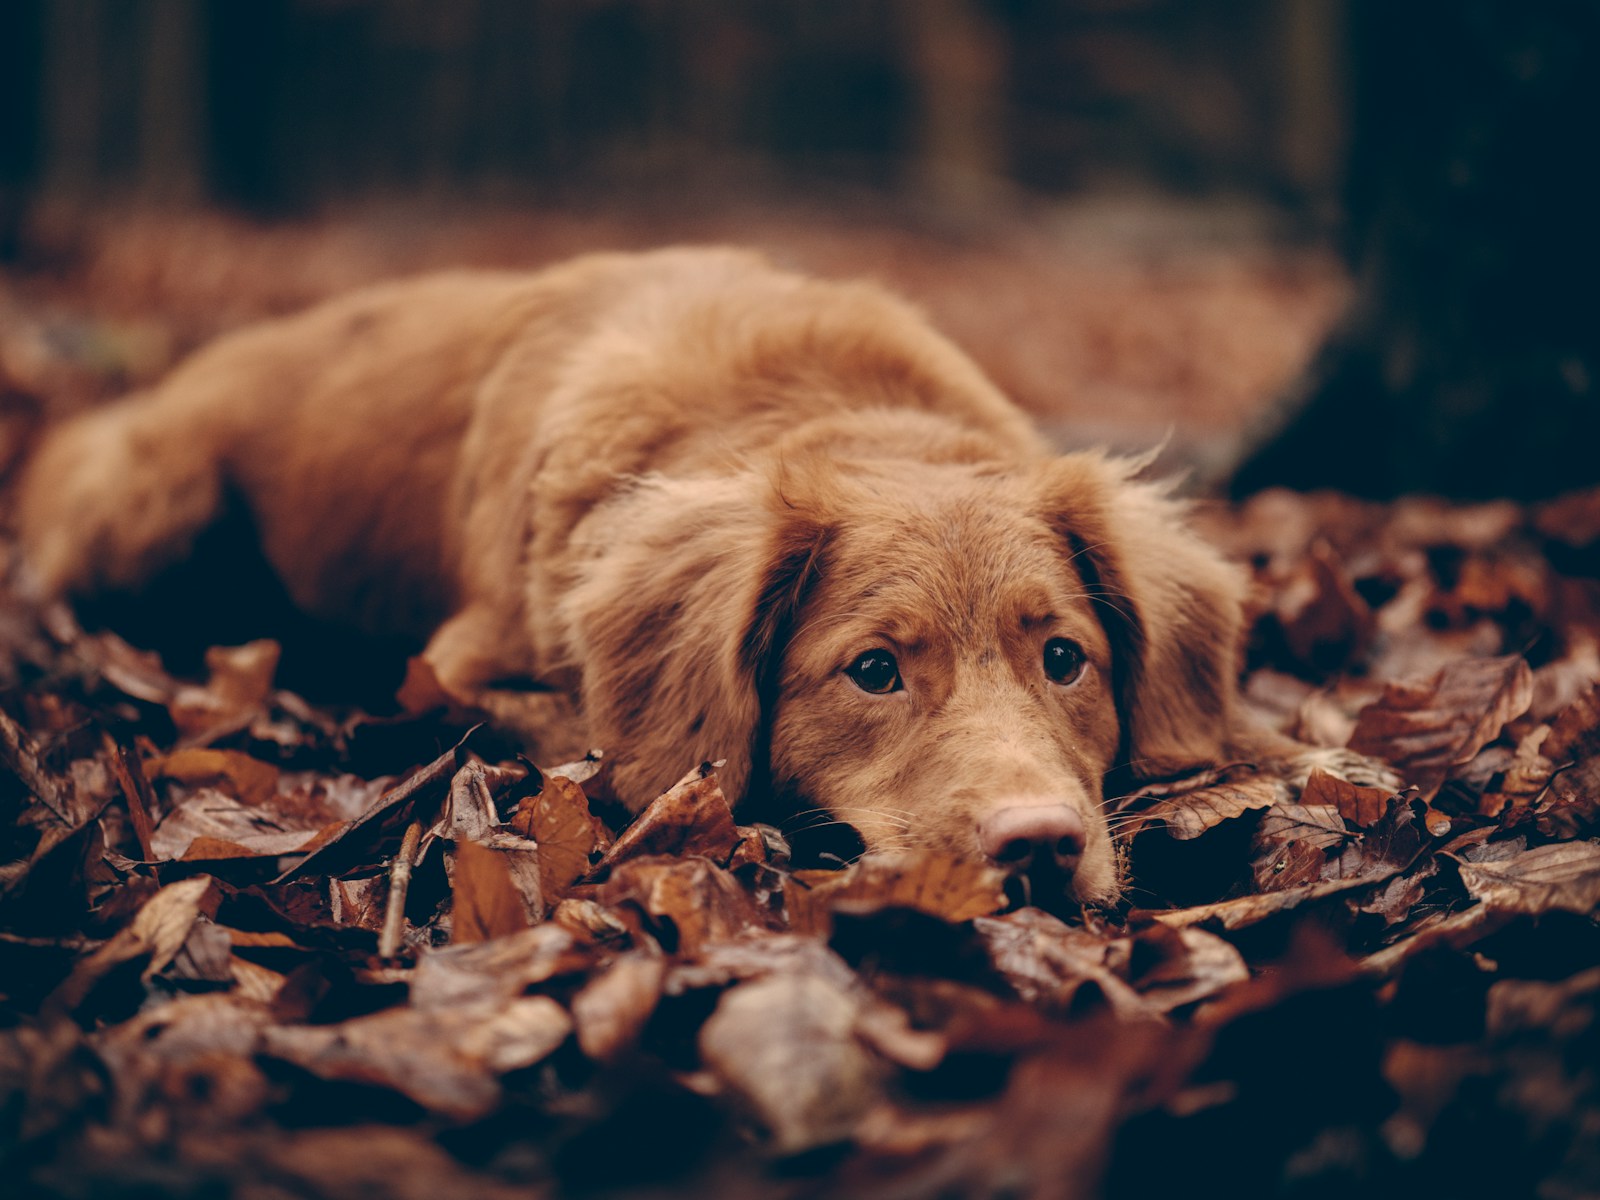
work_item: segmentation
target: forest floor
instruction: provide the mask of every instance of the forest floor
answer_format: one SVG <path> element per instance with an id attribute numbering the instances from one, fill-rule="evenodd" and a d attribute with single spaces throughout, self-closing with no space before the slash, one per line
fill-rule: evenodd
<path id="1" fill-rule="evenodd" d="M 1368 787 L 1322 772 L 1285 779 L 1245 761 L 1112 800 L 1132 887 L 1111 912 L 1020 906 L 991 869 L 924 851 L 832 862 L 798 830 L 741 826 L 710 769 L 683 762 L 684 780 L 631 822 L 608 799 L 605 758 L 534 764 L 416 672 L 362 705 L 284 690 L 294 646 L 261 639 L 165 659 L 60 607 L 35 609 L 14 592 L 14 545 L 0 539 L 0 1170 L 21 1196 L 472 1197 L 552 1194 L 1143 1197 L 1181 1188 L 1235 1196 L 1593 1196 L 1600 1188 L 1600 492 L 1537 505 L 1374 504 L 1277 492 L 1202 512 L 1206 532 L 1254 573 L 1242 690 L 1254 717 L 1314 747 L 1342 748 L 1392 767 L 1400 786 Z M 23 268 L 0 278 L 0 483 L 44 420 L 148 380 L 214 332 L 384 274 L 446 263 L 529 265 L 597 245 L 736 238 L 826 274 L 874 273 L 913 295 L 1046 423 L 1124 445 L 1163 436 L 1187 454 L 1223 446 L 1294 375 L 1336 316 L 1346 285 L 1325 255 L 1221 238 L 1123 239 L 1086 220 L 996 234 L 781 219 L 503 217 L 417 227 L 411 217 L 263 227 L 231 218 L 130 216 L 41 225 Z"/>

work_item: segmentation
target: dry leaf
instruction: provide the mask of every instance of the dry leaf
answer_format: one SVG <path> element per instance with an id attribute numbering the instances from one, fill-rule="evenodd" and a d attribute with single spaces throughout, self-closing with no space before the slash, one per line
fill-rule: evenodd
<path id="1" fill-rule="evenodd" d="M 459 842 L 456 848 L 452 887 L 454 900 L 451 942 L 461 944 L 484 941 L 526 929 L 542 916 L 543 904 L 538 892 L 537 849 L 533 843 L 518 839 L 516 854 L 527 856 L 532 865 L 532 900 L 513 878 L 512 866 L 504 852 L 472 841 Z"/>
<path id="2" fill-rule="evenodd" d="M 151 835 L 151 852 L 157 861 L 176 859 L 188 861 L 278 856 L 310 851 L 322 836 L 332 836 L 327 830 L 284 828 L 269 809 L 247 806 L 219 791 L 203 787 L 185 796 L 180 804 L 163 819 Z"/>
<path id="3" fill-rule="evenodd" d="M 579 784 L 561 776 L 546 775 L 540 793 L 523 800 L 510 822 L 511 828 L 538 843 L 547 898 L 552 903 L 564 897 L 568 888 L 590 869 L 590 856 L 599 842 L 587 798 Z"/>
<path id="4" fill-rule="evenodd" d="M 1379 883 L 1399 873 L 1399 867 L 1379 869 L 1370 877 L 1340 878 L 1311 883 L 1278 891 L 1174 910 L 1136 910 L 1128 915 L 1130 921 L 1155 921 L 1175 929 L 1214 922 L 1229 930 L 1244 928 L 1276 915 L 1315 901 Z"/>
<path id="5" fill-rule="evenodd" d="M 612 1062 L 636 1045 L 660 998 L 667 964 L 659 955 L 643 951 L 636 951 L 620 956 L 579 991 L 572 999 L 572 1015 L 580 1048 L 589 1057 L 600 1062 Z"/>
<path id="6" fill-rule="evenodd" d="M 1027 908 L 998 917 L 979 917 L 973 923 L 997 969 L 1021 999 L 1056 1012 L 1081 1011 L 1086 985 L 1117 1015 L 1124 1018 L 1153 1017 L 1157 1011 L 1154 1005 L 1140 997 L 1128 981 L 1113 968 L 1114 944 L 1080 928 L 1073 927 L 1037 909 Z"/>
<path id="7" fill-rule="evenodd" d="M 1374 824 L 1384 816 L 1393 793 L 1384 788 L 1362 786 L 1322 770 L 1313 770 L 1301 794 L 1300 804 L 1313 808 L 1320 805 L 1332 805 L 1349 825 L 1363 830 Z"/>
<path id="8" fill-rule="evenodd" d="M 493 1005 L 473 1004 L 442 1013 L 410 1007 L 392 1008 L 330 1026 L 278 1026 L 263 1031 L 259 1052 L 292 1063 L 323 1079 L 356 1082 L 390 1088 L 429 1110 L 464 1121 L 490 1113 L 501 1096 L 496 1076 L 540 1061 L 564 1041 L 572 1026 L 564 1010 L 548 997 L 522 997 Z"/>
<path id="9" fill-rule="evenodd" d="M 277 795 L 279 773 L 277 767 L 236 751 L 190 747 L 148 760 L 144 768 L 147 778 L 171 780 L 188 786 L 218 788 L 246 806 L 264 806 Z"/>
<path id="10" fill-rule="evenodd" d="M 828 912 L 848 907 L 855 914 L 890 908 L 909 908 L 952 922 L 960 922 L 999 911 L 1007 905 L 1004 873 L 987 863 L 928 850 L 867 853 L 842 872 L 814 870 L 795 872 L 785 892 L 785 907 L 791 928 L 814 933 L 829 928 Z"/>
<path id="11" fill-rule="evenodd" d="M 141 978 L 148 980 L 168 966 L 180 952 L 201 914 L 214 915 L 220 897 L 214 880 L 201 874 L 166 886 L 144 903 L 129 926 L 77 964 L 69 978 L 52 995 L 50 1005 L 65 1011 L 75 1010 L 100 980 L 123 963 L 142 961 Z"/>
<path id="12" fill-rule="evenodd" d="M 1469 892 L 1493 911 L 1537 914 L 1559 909 L 1587 916 L 1600 904 L 1600 841 L 1556 843 L 1524 850 L 1502 859 L 1472 862 L 1458 858 L 1460 875 Z"/>
<path id="13" fill-rule="evenodd" d="M 560 925 L 546 923 L 503 937 L 479 943 L 427 949 L 420 954 L 415 970 L 409 973 L 411 1006 L 448 1013 L 476 1002 L 502 1002 L 515 998 L 532 986 L 562 976 L 587 971 L 600 956 L 590 944 Z"/>
<path id="14" fill-rule="evenodd" d="M 700 855 L 725 863 L 741 839 L 712 764 L 702 764 L 655 800 L 617 839 L 596 868 L 597 873 L 632 859 L 654 854 Z"/>
<path id="15" fill-rule="evenodd" d="M 1449 664 L 1427 681 L 1388 684 L 1381 699 L 1362 711 L 1348 748 L 1383 759 L 1397 768 L 1430 801 L 1448 776 L 1500 735 L 1506 723 L 1526 712 L 1532 700 L 1532 676 L 1524 659 L 1515 655 L 1497 658 L 1469 659 Z"/>
<path id="16" fill-rule="evenodd" d="M 700 1031 L 699 1048 L 704 1062 L 763 1125 L 775 1153 L 790 1154 L 848 1139 L 864 1113 L 880 1100 L 881 1067 L 855 1037 L 862 1000 L 824 978 L 801 974 L 793 976 L 777 975 L 738 985 L 726 992 Z"/>
<path id="17" fill-rule="evenodd" d="M 710 943 L 731 939 L 749 930 L 764 928 L 767 922 L 747 892 L 728 873 L 707 859 L 696 857 L 682 859 L 658 856 L 633 859 L 619 865 L 600 889 L 600 902 L 610 907 L 633 906 L 652 919 L 646 927 L 670 953 L 694 954 Z"/>
<path id="18" fill-rule="evenodd" d="M 1155 787 L 1146 787 L 1125 802 L 1121 811 L 1128 814 L 1121 836 L 1127 837 L 1149 828 L 1159 827 L 1177 840 L 1192 840 L 1224 821 L 1287 801 L 1290 792 L 1285 780 L 1245 767 L 1231 766 Z M 1139 801 L 1152 796 L 1157 797 L 1154 803 L 1133 815 L 1129 812 Z"/>
<path id="19" fill-rule="evenodd" d="M 236 647 L 213 647 L 204 656 L 210 676 L 204 686 L 182 685 L 166 702 L 174 723 L 189 744 L 203 744 L 246 727 L 268 704 L 273 692 L 272 685 L 280 657 L 280 649 L 276 641 L 260 640 Z"/>

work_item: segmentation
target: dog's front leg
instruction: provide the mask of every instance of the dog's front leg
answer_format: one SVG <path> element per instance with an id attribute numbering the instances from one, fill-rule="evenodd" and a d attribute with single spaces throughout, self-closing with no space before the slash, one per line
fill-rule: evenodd
<path id="1" fill-rule="evenodd" d="M 538 673 L 526 650 L 528 636 L 517 618 L 485 604 L 467 607 L 440 626 L 421 655 L 447 693 L 460 702 L 485 712 L 496 726 L 516 735 L 546 764 L 580 757 L 591 748 L 582 714 L 568 692 L 558 689 L 506 686 L 510 680 L 533 680 Z"/>

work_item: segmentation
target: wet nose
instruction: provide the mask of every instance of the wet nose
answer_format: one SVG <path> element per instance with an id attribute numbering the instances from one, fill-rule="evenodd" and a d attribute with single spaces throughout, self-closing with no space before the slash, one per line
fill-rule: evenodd
<path id="1" fill-rule="evenodd" d="M 1082 855 L 1085 841 L 1084 822 L 1076 810 L 1064 804 L 1026 804 L 1005 807 L 991 812 L 980 821 L 978 831 L 980 848 L 991 860 L 1004 869 L 1015 872 L 1026 872 L 1032 865 L 1037 855 L 1049 855 L 1064 871 L 1073 869 Z"/>

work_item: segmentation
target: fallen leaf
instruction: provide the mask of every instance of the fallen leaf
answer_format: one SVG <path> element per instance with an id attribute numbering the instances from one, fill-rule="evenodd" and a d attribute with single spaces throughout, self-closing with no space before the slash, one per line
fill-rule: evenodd
<path id="1" fill-rule="evenodd" d="M 141 962 L 141 978 L 147 980 L 168 966 L 182 949 L 201 914 L 214 915 L 220 896 L 213 878 L 200 875 L 165 886 L 141 906 L 130 925 L 76 965 L 69 977 L 54 992 L 46 1006 L 69 1012 L 78 1009 L 99 981 L 123 963 Z"/>
<path id="2" fill-rule="evenodd" d="M 737 985 L 725 993 L 700 1032 L 698 1042 L 703 1061 L 761 1124 L 775 1153 L 792 1154 L 848 1139 L 862 1116 L 881 1099 L 882 1069 L 857 1039 L 855 1031 L 862 1000 L 826 979 L 800 973 L 793 976 L 773 976 Z"/>
<path id="3" fill-rule="evenodd" d="M 1362 829 L 1374 824 L 1384 816 L 1393 793 L 1384 788 L 1364 786 L 1319 769 L 1312 771 L 1302 792 L 1299 804 L 1308 807 L 1331 804 L 1351 826 Z"/>
<path id="4" fill-rule="evenodd" d="M 666 962 L 660 955 L 644 951 L 635 951 L 620 956 L 582 988 L 572 999 L 572 1014 L 579 1046 L 588 1057 L 605 1064 L 616 1060 L 638 1043 L 646 1024 L 659 1002 L 666 971 Z"/>
<path id="5" fill-rule="evenodd" d="M 279 772 L 275 766 L 236 751 L 191 747 L 148 760 L 144 768 L 146 778 L 171 780 L 188 786 L 219 788 L 246 806 L 264 806 L 277 795 Z"/>
<path id="6" fill-rule="evenodd" d="M 273 857 L 307 851 L 324 834 L 324 830 L 284 828 L 269 810 L 244 805 L 226 793 L 202 787 L 188 794 L 157 826 L 151 837 L 151 851 L 156 861 L 179 860 L 195 861 L 208 858 Z"/>
<path id="7" fill-rule="evenodd" d="M 543 787 L 537 795 L 524 799 L 509 823 L 511 828 L 538 843 L 547 899 L 552 903 L 564 897 L 572 884 L 590 870 L 590 857 L 600 842 L 586 796 L 579 784 L 561 776 L 546 774 Z"/>
<path id="8" fill-rule="evenodd" d="M 420 953 L 416 968 L 409 973 L 411 1006 L 448 1013 L 479 1001 L 497 1003 L 515 998 L 535 984 L 589 970 L 599 956 L 594 947 L 563 926 L 547 923 L 481 943 L 427 948 Z"/>
<path id="9" fill-rule="evenodd" d="M 1362 711 L 1348 745 L 1351 750 L 1383 759 L 1397 768 L 1430 801 L 1454 769 L 1464 764 L 1498 736 L 1508 722 L 1526 712 L 1532 700 L 1532 677 L 1526 662 L 1518 655 L 1495 658 L 1469 659 L 1448 664 L 1429 680 L 1387 684 L 1382 698 Z"/>
<path id="10" fill-rule="evenodd" d="M 1295 662 L 1323 671 L 1333 670 L 1355 659 L 1371 637 L 1373 622 L 1371 609 L 1352 585 L 1345 567 L 1326 540 L 1316 539 L 1277 591 L 1275 612 L 1285 645 Z"/>
<path id="11" fill-rule="evenodd" d="M 632 906 L 650 918 L 645 927 L 671 953 L 694 954 L 710 943 L 731 939 L 751 930 L 764 928 L 767 922 L 746 891 L 727 872 L 707 859 L 696 857 L 684 859 L 658 856 L 632 859 L 619 865 L 600 889 L 600 902 L 613 909 Z"/>
<path id="12" fill-rule="evenodd" d="M 174 723 L 189 745 L 201 745 L 246 727 L 268 705 L 281 652 L 277 643 L 269 640 L 259 640 L 235 647 L 212 647 L 205 655 L 209 676 L 204 686 L 182 685 L 166 702 Z"/>
<path id="13" fill-rule="evenodd" d="M 1057 1013 L 1081 1011 L 1086 988 L 1121 1018 L 1154 1017 L 1157 1007 L 1138 995 L 1130 983 L 1112 967 L 1114 944 L 1080 928 L 1075 928 L 1037 909 L 1026 908 L 998 917 L 978 917 L 973 925 L 983 940 L 996 969 L 1021 999 Z"/>
<path id="14" fill-rule="evenodd" d="M 1171 927 L 1178 928 L 1215 922 L 1230 930 L 1244 928 L 1276 915 L 1325 898 L 1379 883 L 1399 873 L 1400 867 L 1378 870 L 1370 877 L 1331 879 L 1258 895 L 1250 895 L 1215 903 L 1170 910 L 1136 910 L 1128 915 L 1130 922 L 1155 921 Z"/>
<path id="15" fill-rule="evenodd" d="M 1526 849 L 1504 859 L 1473 862 L 1457 857 L 1460 876 L 1468 891 L 1493 911 L 1536 914 L 1556 909 L 1588 915 L 1600 904 L 1600 841 L 1558 843 Z"/>
<path id="16" fill-rule="evenodd" d="M 516 839 L 518 845 L 513 853 L 526 856 L 531 864 L 531 897 L 527 885 L 520 887 L 514 879 L 510 857 L 502 850 L 471 841 L 462 841 L 456 845 L 452 888 L 454 900 L 451 941 L 456 944 L 480 942 L 526 929 L 543 915 L 543 904 L 538 889 L 537 847 L 532 842 Z"/>
<path id="17" fill-rule="evenodd" d="M 1126 939 L 1127 978 L 1142 999 L 1164 1014 L 1198 1004 L 1252 977 L 1241 953 L 1228 941 L 1193 926 L 1172 929 L 1155 924 Z"/>
<path id="18" fill-rule="evenodd" d="M 532 1065 L 547 1056 L 568 1036 L 572 1022 L 560 1005 L 548 997 L 513 998 L 497 1004 L 475 1003 L 444 1012 L 412 1007 L 392 1008 L 328 1026 L 279 1026 L 263 1030 L 258 1053 L 294 1064 L 322 1079 L 354 1082 L 391 1089 L 430 1111 L 465 1121 L 491 1112 L 501 1097 L 496 1076 Z"/>
<path id="19" fill-rule="evenodd" d="M 1193 840 L 1224 821 L 1287 801 L 1291 794 L 1285 780 L 1238 765 L 1200 773 L 1184 780 L 1144 788 L 1124 801 L 1118 812 L 1123 815 L 1119 835 L 1125 838 L 1157 826 L 1177 840 Z M 1139 810 L 1138 802 L 1156 796 L 1155 802 Z"/>
<path id="20" fill-rule="evenodd" d="M 618 837 L 595 869 L 597 874 L 631 859 L 655 855 L 701 855 L 724 863 L 741 839 L 712 764 L 703 764 L 657 798 Z"/>
<path id="21" fill-rule="evenodd" d="M 999 911 L 1007 905 L 1004 873 L 988 863 L 929 850 L 875 852 L 863 856 L 842 872 L 811 870 L 794 872 L 784 893 L 785 910 L 792 929 L 809 932 L 826 931 L 829 911 L 847 906 L 856 914 L 890 908 L 908 908 L 955 923 Z"/>
<path id="22" fill-rule="evenodd" d="M 473 727 L 453 747 L 388 790 L 358 818 L 346 824 L 340 832 L 322 843 L 304 859 L 278 877 L 275 883 L 284 883 L 304 874 L 319 873 L 330 875 L 342 874 L 351 862 L 376 853 L 387 838 L 397 839 L 419 805 L 429 802 L 459 767 L 466 747 L 479 727 Z"/>
<path id="23" fill-rule="evenodd" d="M 1340 850 L 1352 835 L 1335 806 L 1330 805 L 1280 804 L 1268 810 L 1257 827 L 1253 840 L 1252 872 L 1258 890 L 1263 892 L 1282 891 L 1318 881 L 1330 856 Z"/>

